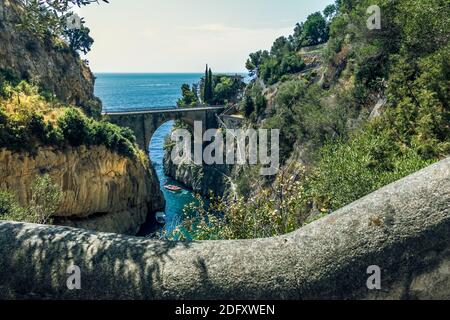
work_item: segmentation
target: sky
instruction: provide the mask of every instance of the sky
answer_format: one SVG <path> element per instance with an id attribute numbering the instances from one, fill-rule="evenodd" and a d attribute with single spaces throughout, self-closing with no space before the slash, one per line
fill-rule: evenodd
<path id="1" fill-rule="evenodd" d="M 204 71 L 207 62 L 215 72 L 244 72 L 246 59 L 250 53 L 263 49 L 270 49 L 272 43 L 277 37 L 291 34 L 296 23 L 305 20 L 308 15 L 314 12 L 322 10 L 334 0 L 146 0 L 109 0 L 109 4 L 92 4 L 79 10 L 79 14 L 85 18 L 86 24 L 91 30 L 91 35 L 95 40 L 92 50 L 86 57 L 90 62 L 91 69 L 95 72 L 190 72 L 199 73 Z"/>

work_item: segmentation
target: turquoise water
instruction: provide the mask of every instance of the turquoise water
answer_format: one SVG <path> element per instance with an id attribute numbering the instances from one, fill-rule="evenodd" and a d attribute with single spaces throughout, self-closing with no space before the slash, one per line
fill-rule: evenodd
<path id="1" fill-rule="evenodd" d="M 104 110 L 113 111 L 141 108 L 154 108 L 170 106 L 175 106 L 177 101 L 181 95 L 181 87 L 183 83 L 192 84 L 197 83 L 203 74 L 96 74 L 95 94 L 103 101 Z M 166 207 L 167 223 L 164 229 L 169 233 L 180 224 L 182 216 L 182 211 L 185 205 L 194 201 L 193 193 L 185 189 L 182 193 L 174 193 L 162 188 L 167 203 Z M 159 178 L 161 187 L 168 183 L 171 184 L 179 185 L 164 175 L 163 168 L 163 162 L 164 152 L 163 147 L 165 138 L 171 131 L 173 123 L 169 122 L 160 127 L 155 133 L 152 139 L 149 151 L 150 156 Z M 143 228 L 141 235 L 149 234 L 155 231 L 155 225 L 154 221 L 149 220 Z"/>

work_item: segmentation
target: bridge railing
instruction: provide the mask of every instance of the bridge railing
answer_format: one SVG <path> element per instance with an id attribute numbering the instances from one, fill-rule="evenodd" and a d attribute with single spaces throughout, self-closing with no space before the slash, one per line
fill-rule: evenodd
<path id="1" fill-rule="evenodd" d="M 153 108 L 143 108 L 129 109 L 109 111 L 107 110 L 102 112 L 103 115 L 119 115 L 142 114 L 166 113 L 181 112 L 195 112 L 199 111 L 218 110 L 222 110 L 227 107 L 223 105 L 217 106 L 202 106 L 186 108 L 180 108 L 176 106 L 159 107 Z"/>

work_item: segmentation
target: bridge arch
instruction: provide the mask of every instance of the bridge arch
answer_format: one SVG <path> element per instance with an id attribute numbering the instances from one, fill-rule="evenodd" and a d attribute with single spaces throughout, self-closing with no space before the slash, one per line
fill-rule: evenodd
<path id="1" fill-rule="evenodd" d="M 114 123 L 121 126 L 130 128 L 135 134 L 139 146 L 142 150 L 147 151 L 150 145 L 153 136 L 157 129 L 165 123 L 171 121 L 175 121 L 179 120 L 191 126 L 197 121 L 202 122 L 203 130 L 218 127 L 217 119 L 217 115 L 221 113 L 225 108 L 224 106 L 216 106 L 212 107 L 180 108 L 164 108 L 119 112 L 105 112 L 104 115 L 108 116 L 110 122 Z"/>

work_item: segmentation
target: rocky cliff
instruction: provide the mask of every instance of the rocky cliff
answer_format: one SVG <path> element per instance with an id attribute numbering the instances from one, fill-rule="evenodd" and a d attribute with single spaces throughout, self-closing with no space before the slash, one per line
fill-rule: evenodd
<path id="1" fill-rule="evenodd" d="M 164 171 L 165 175 L 179 182 L 200 195 L 207 196 L 212 192 L 214 195 L 221 196 L 225 195 L 228 191 L 230 186 L 228 177 L 229 173 L 229 167 L 225 165 L 206 165 L 200 166 L 189 164 L 175 165 L 171 160 L 171 152 L 166 149 L 164 157 Z"/>
<path id="2" fill-rule="evenodd" d="M 51 41 L 38 40 L 34 35 L 19 28 L 21 9 L 17 0 L 0 0 L 0 71 L 6 71 L 15 77 L 38 85 L 42 88 L 54 94 L 60 100 L 82 107 L 87 110 L 97 113 L 101 112 L 101 103 L 94 95 L 94 77 L 88 66 L 70 51 L 56 48 Z"/>
<path id="3" fill-rule="evenodd" d="M 13 190 L 22 205 L 27 205 L 31 196 L 31 187 L 36 177 L 40 174 L 47 173 L 51 176 L 53 181 L 62 187 L 63 193 L 62 202 L 55 217 L 58 224 L 73 226 L 108 232 L 114 232 L 135 235 L 145 221 L 149 213 L 154 212 L 164 207 L 164 200 L 160 190 L 157 176 L 153 169 L 149 169 L 147 164 L 118 155 L 109 151 L 104 147 L 83 147 L 60 150 L 54 148 L 47 147 L 39 149 L 35 156 L 28 154 L 12 152 L 4 149 L 0 151 L 0 189 Z"/>
<path id="4" fill-rule="evenodd" d="M 37 176 L 48 173 L 54 182 L 62 187 L 63 193 L 62 202 L 54 218 L 57 224 L 85 228 L 93 230 L 135 235 L 150 214 L 164 208 L 164 199 L 159 187 L 159 181 L 148 159 L 139 160 L 137 156 L 124 157 L 104 147 L 97 146 L 85 147 L 37 146 L 33 154 L 23 151 L 10 151 L 6 145 L 0 147 L 0 190 L 5 190 L 15 194 L 22 206 L 27 206 L 31 196 L 31 188 Z M 33 34 L 18 27 L 23 9 L 19 1 L 13 0 L 0 0 L 0 75 L 35 84 L 41 89 L 52 93 L 61 101 L 84 109 L 88 115 L 100 115 L 101 103 L 94 95 L 94 77 L 88 66 L 81 60 L 77 54 L 56 45 L 53 40 L 36 38 Z"/>

